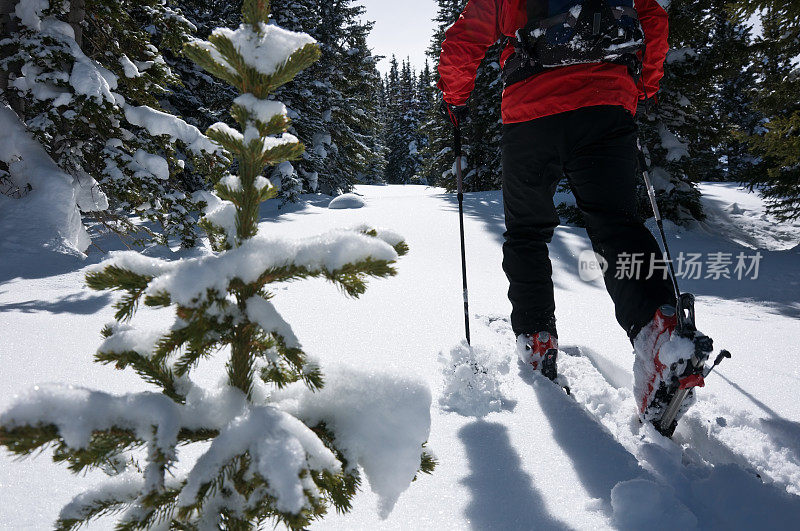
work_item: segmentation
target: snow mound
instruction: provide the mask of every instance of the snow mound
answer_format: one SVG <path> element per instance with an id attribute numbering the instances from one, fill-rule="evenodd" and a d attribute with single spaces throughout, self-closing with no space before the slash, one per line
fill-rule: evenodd
<path id="1" fill-rule="evenodd" d="M 351 468 L 361 465 L 372 489 L 379 497 L 379 514 L 384 518 L 389 515 L 401 493 L 409 487 L 420 467 L 422 447 L 428 440 L 431 421 L 430 413 L 431 395 L 427 386 L 408 377 L 363 372 L 342 368 L 325 369 L 326 385 L 321 391 L 311 392 L 301 385 L 295 384 L 275 393 L 278 407 L 301 419 L 312 426 L 323 422 L 334 434 L 337 447 L 341 449 Z"/>
<path id="2" fill-rule="evenodd" d="M 354 194 L 343 194 L 331 200 L 328 206 L 329 209 L 355 209 L 364 207 L 366 203 L 362 197 Z"/>
<path id="3" fill-rule="evenodd" d="M 75 180 L 59 168 L 37 142 L 33 140 L 16 114 L 6 104 L 0 107 L 0 159 L 8 165 L 10 181 L 22 188 L 30 184 L 31 192 L 21 199 L 11 199 L 0 195 L 0 224 L 3 228 L 5 242 L 0 240 L 0 246 L 16 250 L 43 247 L 71 254 L 82 254 L 92 242 L 83 225 L 77 203 L 80 195 Z M 97 189 L 100 203 L 105 201 L 105 196 Z"/>
<path id="4" fill-rule="evenodd" d="M 481 346 L 470 346 L 463 340 L 461 343 L 453 347 L 448 354 L 440 353 L 439 359 L 443 364 L 444 388 L 438 404 L 445 410 L 471 417 L 484 417 L 492 412 L 500 412 L 503 408 L 504 402 L 509 402 L 502 393 L 497 375 L 509 373 L 509 360 L 502 361 L 494 350 Z"/>
<path id="5" fill-rule="evenodd" d="M 740 207 L 738 203 L 732 203 L 726 210 L 732 215 L 742 215 L 746 213 L 745 210 Z"/>

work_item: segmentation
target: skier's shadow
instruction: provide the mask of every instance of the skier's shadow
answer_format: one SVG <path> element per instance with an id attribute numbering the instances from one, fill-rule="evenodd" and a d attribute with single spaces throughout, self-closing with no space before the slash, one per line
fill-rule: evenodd
<path id="1" fill-rule="evenodd" d="M 470 490 L 471 498 L 464 515 L 470 520 L 473 529 L 484 530 L 502 529 L 506 530 L 551 529 L 569 529 L 568 525 L 549 514 L 541 494 L 533 485 L 532 480 L 523 470 L 521 460 L 511 444 L 506 427 L 498 423 L 477 421 L 464 426 L 459 432 L 459 437 L 467 450 L 470 474 L 460 482 Z"/>
<path id="2" fill-rule="evenodd" d="M 541 377 L 537 377 L 529 367 L 520 363 L 520 378 L 533 387 L 538 403 L 550 424 L 554 438 L 561 448 L 573 462 L 574 468 L 587 492 L 593 497 L 604 501 L 606 511 L 611 514 L 611 492 L 615 485 L 625 481 L 650 476 L 639 465 L 637 460 L 600 424 L 574 400 L 566 396 L 562 389 Z"/>

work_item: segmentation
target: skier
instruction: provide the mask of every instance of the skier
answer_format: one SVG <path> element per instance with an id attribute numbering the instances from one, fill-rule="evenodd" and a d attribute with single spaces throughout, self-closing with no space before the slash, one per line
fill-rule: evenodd
<path id="1" fill-rule="evenodd" d="M 508 42 L 501 55 L 504 85 L 502 107 L 503 130 L 502 147 L 503 192 L 506 224 L 503 267 L 510 283 L 508 295 L 512 305 L 511 322 L 521 360 L 541 370 L 547 352 L 554 356 L 558 345 L 551 266 L 547 246 L 559 221 L 552 199 L 558 181 L 565 174 L 584 219 L 595 252 L 608 263 L 603 280 L 616 307 L 616 318 L 635 346 L 635 396 L 641 419 L 653 422 L 665 405 L 662 397 L 655 399 L 662 382 L 671 381 L 674 369 L 691 356 L 691 347 L 671 350 L 666 361 L 663 349 L 677 326 L 676 299 L 668 278 L 657 275 L 647 278 L 654 261 L 661 260 L 661 248 L 637 214 L 637 129 L 633 118 L 639 104 L 650 105 L 658 91 L 667 49 L 668 21 L 666 11 L 654 0 L 579 0 L 469 0 L 458 21 L 446 31 L 440 58 L 440 85 L 448 117 L 456 128 L 468 115 L 467 101 L 474 87 L 477 68 L 489 47 L 502 37 Z M 622 255 L 642 257 L 641 276 L 616 275 Z M 681 413 L 693 402 L 692 391 Z"/>

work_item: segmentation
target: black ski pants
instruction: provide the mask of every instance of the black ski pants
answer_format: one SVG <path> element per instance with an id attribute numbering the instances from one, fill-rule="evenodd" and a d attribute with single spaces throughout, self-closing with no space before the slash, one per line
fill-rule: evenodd
<path id="1" fill-rule="evenodd" d="M 615 305 L 617 320 L 631 338 L 652 319 L 657 308 L 664 304 L 676 304 L 670 284 L 660 272 L 647 279 L 651 261 L 662 259 L 662 253 L 655 239 L 638 215 L 636 188 L 638 173 L 637 129 L 632 115 L 621 106 L 594 106 L 540 118 L 527 122 L 504 125 L 502 146 L 503 190 L 506 224 L 503 267 L 510 283 L 508 296 L 512 304 L 512 326 L 516 334 L 548 331 L 557 336 L 552 268 L 547 247 L 560 220 L 552 203 L 557 184 L 565 175 L 583 216 L 594 251 L 610 264 L 604 275 L 605 285 Z M 641 253 L 643 260 L 640 278 L 617 278 L 617 258 L 622 253 Z"/>

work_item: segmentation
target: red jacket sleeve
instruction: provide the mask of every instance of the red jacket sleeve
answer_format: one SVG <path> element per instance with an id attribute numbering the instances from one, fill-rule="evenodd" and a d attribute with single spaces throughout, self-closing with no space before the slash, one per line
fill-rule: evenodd
<path id="1" fill-rule="evenodd" d="M 659 84 L 664 74 L 663 66 L 666 55 L 669 48 L 668 41 L 669 30 L 667 13 L 656 0 L 635 0 L 635 4 L 645 36 L 646 47 L 643 62 L 643 69 L 642 82 L 639 86 L 640 99 L 653 96 L 659 91 Z"/>
<path id="2" fill-rule="evenodd" d="M 440 80 L 438 86 L 447 102 L 454 105 L 464 104 L 474 88 L 477 69 L 488 48 L 497 41 L 500 36 L 497 21 L 497 0 L 469 0 L 459 19 L 446 31 L 441 53 L 439 67 Z"/>

